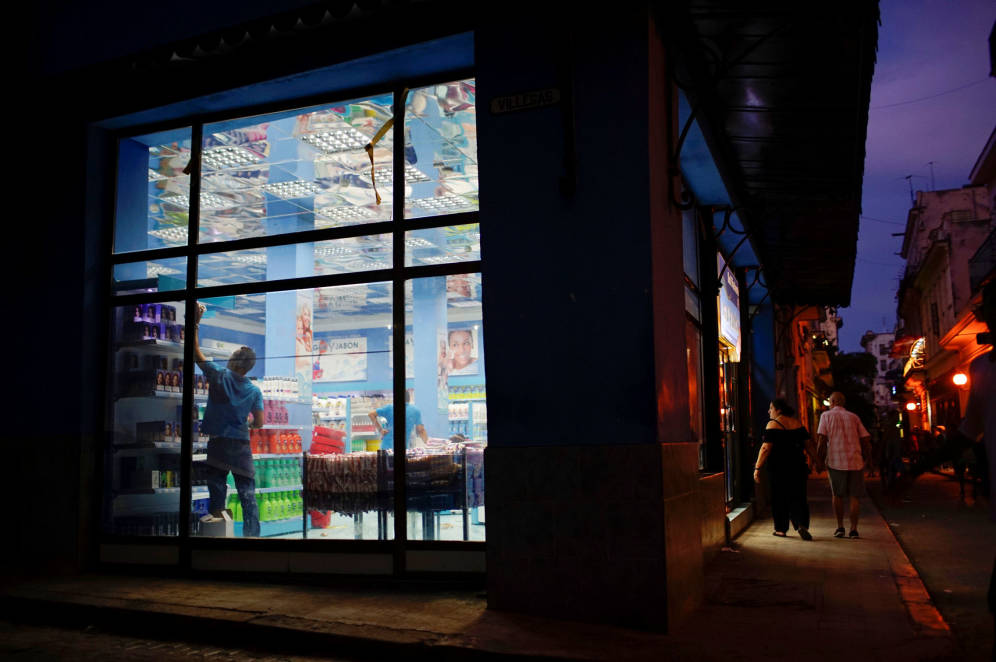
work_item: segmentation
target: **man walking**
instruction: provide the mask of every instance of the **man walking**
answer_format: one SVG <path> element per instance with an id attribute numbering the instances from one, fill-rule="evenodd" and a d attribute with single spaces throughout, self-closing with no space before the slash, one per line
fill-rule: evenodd
<path id="1" fill-rule="evenodd" d="M 817 431 L 817 453 L 822 462 L 825 458 L 832 494 L 833 506 L 838 525 L 834 537 L 844 538 L 844 499 L 849 499 L 850 538 L 858 538 L 859 497 L 864 493 L 863 474 L 870 452 L 870 435 L 863 425 L 858 416 L 844 408 L 845 398 L 841 392 L 834 392 L 830 397 L 831 409 L 821 415 Z"/>

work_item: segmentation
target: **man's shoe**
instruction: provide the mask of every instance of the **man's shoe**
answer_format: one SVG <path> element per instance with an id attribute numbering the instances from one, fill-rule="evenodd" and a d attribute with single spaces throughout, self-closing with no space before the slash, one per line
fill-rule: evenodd
<path id="1" fill-rule="evenodd" d="M 810 541 L 813 539 L 812 536 L 807 529 L 799 529 L 798 533 L 799 533 L 800 538 L 806 541 Z"/>
<path id="2" fill-rule="evenodd" d="M 836 529 L 834 533 L 834 537 L 841 538 L 845 537 L 845 529 L 842 527 L 840 527 Z"/>
<path id="3" fill-rule="evenodd" d="M 860 538 L 857 529 L 853 529 L 849 532 L 848 537 L 854 539 Z"/>

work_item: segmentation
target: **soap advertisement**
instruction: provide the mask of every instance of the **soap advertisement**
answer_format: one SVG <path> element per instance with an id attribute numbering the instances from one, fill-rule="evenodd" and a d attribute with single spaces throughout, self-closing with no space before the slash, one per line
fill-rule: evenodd
<path id="1" fill-rule="evenodd" d="M 363 381 L 367 380 L 367 338 L 362 336 L 336 337 L 324 339 L 319 343 L 318 368 L 314 372 L 315 382 L 340 382 Z"/>

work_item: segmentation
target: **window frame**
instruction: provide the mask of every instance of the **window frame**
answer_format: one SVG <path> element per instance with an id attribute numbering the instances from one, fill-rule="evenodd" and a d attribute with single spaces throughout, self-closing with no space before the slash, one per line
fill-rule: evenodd
<path id="1" fill-rule="evenodd" d="M 393 96 L 394 144 L 392 168 L 395 181 L 404 181 L 406 90 L 476 78 L 476 70 L 463 68 L 422 76 L 220 112 L 192 114 L 164 122 L 134 126 L 107 132 L 114 146 L 110 175 L 116 183 L 120 141 L 138 136 L 184 127 L 191 127 L 190 206 L 188 213 L 188 237 L 186 245 L 115 253 L 117 222 L 116 188 L 104 205 L 104 217 L 111 227 L 105 239 L 102 302 L 105 325 L 116 307 L 169 300 L 183 303 L 185 313 L 186 337 L 190 339 L 197 300 L 207 298 L 391 281 L 393 328 L 405 328 L 405 283 L 412 279 L 484 272 L 484 258 L 433 265 L 405 266 L 406 232 L 480 222 L 479 210 L 405 219 L 405 186 L 394 186 L 390 202 L 394 220 L 198 244 L 200 224 L 200 199 L 203 126 L 217 122 L 327 104 L 390 92 Z M 418 550 L 484 551 L 486 542 L 409 540 L 407 536 L 406 457 L 403 435 L 395 435 L 394 538 L 386 540 L 242 539 L 195 537 L 190 535 L 192 449 L 191 426 L 183 426 L 180 449 L 180 523 L 178 536 L 133 536 L 107 533 L 102 526 L 97 537 L 99 543 L 179 545 L 180 565 L 190 568 L 191 549 L 267 551 L 393 553 L 394 576 L 406 574 L 405 553 Z M 392 267 L 387 269 L 256 282 L 197 287 L 198 258 L 202 255 L 357 237 L 375 234 L 392 234 Z M 111 290 L 115 265 L 176 257 L 187 258 L 185 286 L 181 289 L 116 295 Z M 405 333 L 393 334 L 393 401 L 405 401 Z M 190 420 L 194 407 L 192 371 L 184 371 L 182 389 L 182 420 Z M 105 377 L 99 417 L 102 435 L 113 422 L 108 373 Z M 105 497 L 104 475 L 97 470 L 94 499 L 99 505 Z M 186 341 L 183 352 L 184 365 L 193 365 L 193 344 Z M 405 430 L 405 409 L 399 406 L 394 426 Z M 104 356 L 105 367 L 113 355 L 113 344 L 108 340 Z M 100 467 L 107 461 L 107 443 L 99 449 Z"/>

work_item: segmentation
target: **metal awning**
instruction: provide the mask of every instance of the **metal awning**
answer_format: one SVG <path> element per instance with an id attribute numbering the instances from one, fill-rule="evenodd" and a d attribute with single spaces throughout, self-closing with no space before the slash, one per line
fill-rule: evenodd
<path id="1" fill-rule="evenodd" d="M 748 232 L 775 301 L 785 304 L 849 305 L 855 261 L 870 88 L 877 42 L 878 4 L 875 0 L 818 4 L 789 1 L 688 0 L 658 3 L 657 23 L 672 48 L 675 81 L 686 95 L 734 205 Z"/>

